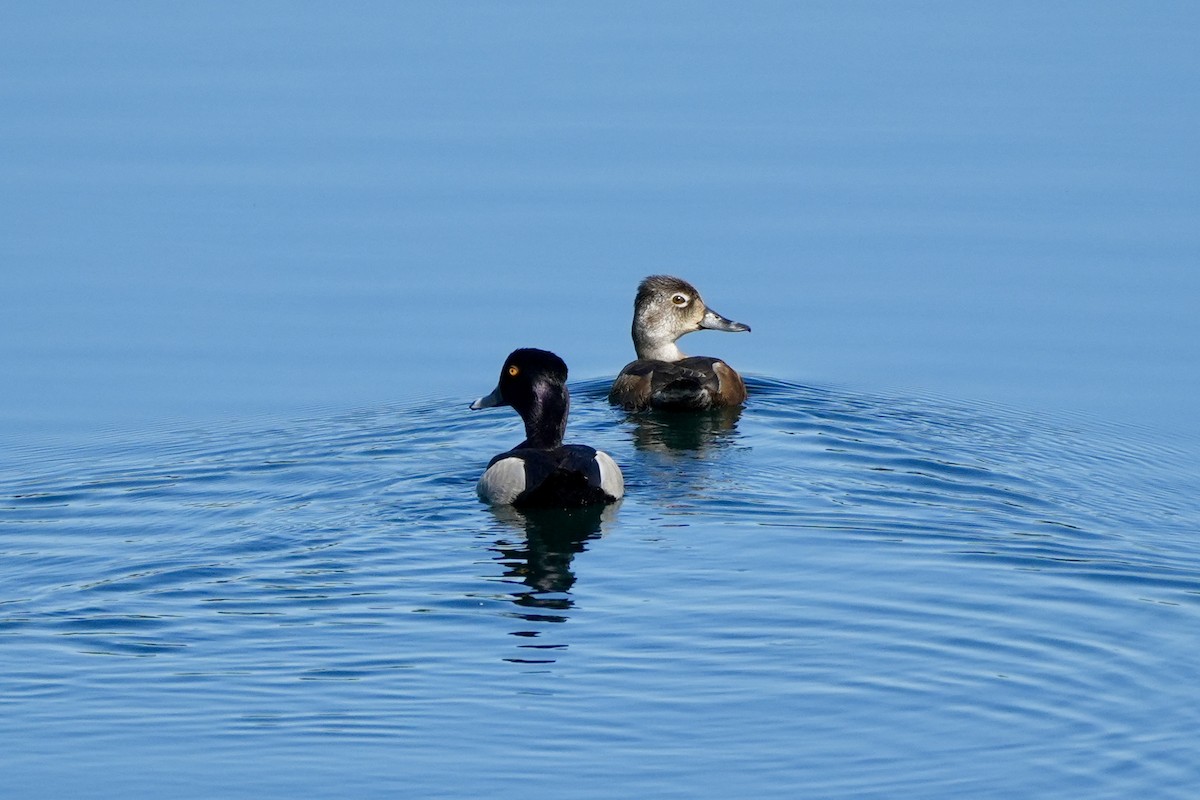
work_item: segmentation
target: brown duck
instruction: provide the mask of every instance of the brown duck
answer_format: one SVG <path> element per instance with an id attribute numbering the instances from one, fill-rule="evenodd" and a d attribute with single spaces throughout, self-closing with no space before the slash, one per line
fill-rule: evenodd
<path id="1" fill-rule="evenodd" d="M 750 331 L 750 326 L 730 320 L 707 307 L 697 290 L 690 283 L 672 276 L 656 275 L 647 277 L 640 283 L 634 305 L 632 333 L 637 359 L 624 367 L 610 390 L 609 401 L 628 410 L 695 410 L 736 406 L 746 401 L 746 390 L 743 380 L 735 370 L 720 359 L 702 356 L 686 357 L 675 343 L 684 334 L 704 329 L 732 332 Z"/>

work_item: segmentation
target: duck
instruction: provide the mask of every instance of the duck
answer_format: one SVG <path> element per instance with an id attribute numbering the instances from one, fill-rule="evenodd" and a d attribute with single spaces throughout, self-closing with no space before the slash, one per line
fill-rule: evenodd
<path id="1" fill-rule="evenodd" d="M 686 357 L 675 343 L 685 334 L 704 329 L 731 332 L 750 332 L 748 325 L 730 320 L 708 307 L 693 285 L 677 277 L 665 275 L 650 275 L 639 284 L 634 304 L 632 335 L 637 359 L 625 366 L 614 381 L 608 397 L 610 403 L 631 411 L 653 409 L 674 411 L 737 407 L 744 403 L 747 395 L 744 382 L 739 374 L 721 359 L 702 356 Z"/>
<path id="2" fill-rule="evenodd" d="M 534 348 L 519 348 L 505 359 L 496 389 L 470 404 L 471 410 L 503 406 L 513 407 L 524 422 L 526 439 L 515 447 L 492 458 L 476 486 L 480 499 L 494 506 L 573 508 L 613 503 L 624 496 L 624 480 L 619 465 L 606 453 L 584 444 L 563 444 L 570 401 L 566 383 L 568 372 L 565 362 L 553 352 Z"/>

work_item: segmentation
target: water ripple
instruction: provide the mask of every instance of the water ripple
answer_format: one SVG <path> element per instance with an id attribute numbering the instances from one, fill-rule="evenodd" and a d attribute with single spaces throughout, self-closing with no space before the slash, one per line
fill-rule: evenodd
<path id="1" fill-rule="evenodd" d="M 1140 788 L 1195 784 L 1200 700 L 1191 677 L 1200 640 L 1197 487 L 1183 455 L 1121 431 L 926 398 L 877 397 L 758 378 L 745 410 L 675 417 L 620 412 L 604 403 L 607 380 L 578 384 L 569 435 L 609 450 L 625 469 L 629 493 L 622 505 L 593 513 L 535 514 L 487 510 L 474 499 L 473 482 L 489 458 L 522 436 L 513 414 L 469 414 L 458 403 L 429 402 L 312 419 L 118 441 L 36 472 L 0 476 L 0 630 L 7 662 L 0 686 L 9 728 L 35 726 L 89 747 L 137 747 L 152 729 L 214 751 L 251 736 L 262 754 L 304 752 L 308 738 L 399 744 L 435 765 L 446 758 L 429 744 L 451 737 L 502 756 L 516 746 L 492 735 L 489 720 L 531 714 L 565 753 L 585 753 L 598 743 L 656 752 L 678 746 L 661 738 L 702 712 L 706 723 L 689 744 L 731 770 L 746 753 L 797 743 L 782 772 L 815 775 L 814 792 L 848 796 L 871 785 L 976 789 L 1002 781 L 1013 764 L 1037 761 L 1060 786 Z M 968 786 L 917 756 L 931 747 L 977 763 Z M 853 766 L 837 780 L 815 766 L 824 758 Z"/>

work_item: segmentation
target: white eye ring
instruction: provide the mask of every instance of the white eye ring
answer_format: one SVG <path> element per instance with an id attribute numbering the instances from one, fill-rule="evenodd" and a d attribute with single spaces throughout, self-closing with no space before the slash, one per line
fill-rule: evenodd
<path id="1" fill-rule="evenodd" d="M 689 298 L 685 295 L 681 293 L 676 293 L 671 298 L 671 300 L 674 305 L 682 307 L 688 304 Z"/>

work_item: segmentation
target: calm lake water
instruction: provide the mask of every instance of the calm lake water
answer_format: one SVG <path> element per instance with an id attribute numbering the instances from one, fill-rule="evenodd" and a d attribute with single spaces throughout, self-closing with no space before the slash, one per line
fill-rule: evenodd
<path id="1" fill-rule="evenodd" d="M 1199 12 L 1188 7 L 1093 4 L 966 9 L 954 4 L 503 4 L 323 7 L 255 2 L 187 8 L 32 4 L 7 11 L 0 32 L 0 372 L 0 793 L 5 797 L 844 797 L 1186 798 L 1200 785 L 1200 423 L 1195 412 L 1200 360 Z M 472 488 L 487 459 L 522 438 L 512 410 L 467 411 L 517 345 L 555 349 L 572 367 L 571 439 L 607 449 L 626 471 L 627 499 L 602 513 L 521 515 L 482 507 Z M 695 334 L 681 343 L 688 353 L 721 355 L 747 374 L 752 397 L 740 414 L 631 417 L 604 402 L 609 380 L 633 354 L 627 330 L 636 281 L 655 271 L 687 277 L 719 312 L 753 326 L 751 335 Z"/>

